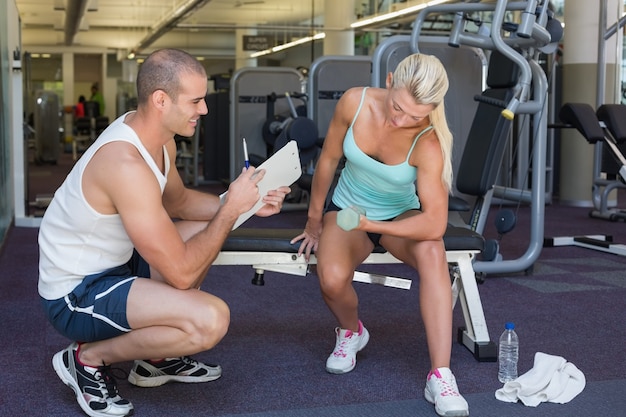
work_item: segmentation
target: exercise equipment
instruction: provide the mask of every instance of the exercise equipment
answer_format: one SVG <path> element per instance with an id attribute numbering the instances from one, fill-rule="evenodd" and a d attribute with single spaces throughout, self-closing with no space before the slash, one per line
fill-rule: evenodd
<path id="1" fill-rule="evenodd" d="M 266 159 L 275 151 L 291 140 L 295 140 L 298 144 L 304 174 L 298 182 L 296 188 L 289 197 L 284 209 L 304 209 L 308 204 L 308 190 L 310 186 L 312 167 L 319 151 L 319 136 L 316 124 L 306 117 L 308 95 L 301 92 L 304 82 L 301 72 L 291 68 L 261 67 L 252 67 L 239 69 L 231 78 L 230 100 L 230 181 L 235 179 L 243 165 L 243 156 L 240 138 L 246 137 L 251 164 L 257 165 Z M 294 104 L 294 99 L 302 101 L 304 105 L 299 107 Z"/>
<path id="2" fill-rule="evenodd" d="M 539 256 L 542 249 L 545 200 L 545 183 L 547 167 L 547 78 L 537 59 L 542 50 L 550 50 L 562 35 L 550 24 L 552 33 L 546 28 L 551 17 L 548 12 L 547 1 L 527 1 L 513 2 L 499 0 L 494 3 L 455 4 L 434 6 L 423 9 L 416 18 L 409 43 L 412 52 L 421 52 L 421 29 L 429 14 L 450 14 L 454 16 L 452 29 L 446 43 L 456 49 L 463 45 L 490 51 L 490 56 L 497 56 L 495 52 L 508 59 L 519 68 L 519 75 L 512 89 L 514 95 L 503 99 L 483 97 L 478 101 L 499 108 L 497 116 L 503 125 L 518 115 L 530 117 L 535 134 L 526 141 L 527 148 L 519 154 L 532 156 L 532 161 L 525 173 L 532 167 L 533 172 L 530 189 L 497 186 L 490 178 L 486 185 L 492 195 L 483 194 L 482 210 L 486 212 L 492 197 L 510 201 L 527 202 L 531 205 L 530 236 L 529 244 L 525 253 L 517 259 L 503 260 L 498 255 L 489 261 L 478 261 L 474 263 L 475 271 L 483 274 L 528 271 Z M 469 32 L 466 28 L 468 13 L 492 13 L 491 31 Z M 506 22 L 504 17 L 515 11 L 521 11 L 519 23 Z M 474 118 L 480 121 L 483 115 L 477 110 Z M 481 224 L 473 224 L 477 231 L 483 232 Z M 530 123 L 525 117 L 521 117 L 520 123 Z M 498 163 L 496 158 L 490 163 Z"/>
<path id="3" fill-rule="evenodd" d="M 83 152 L 95 139 L 94 135 L 92 130 L 91 119 L 87 117 L 81 117 L 76 119 L 74 130 L 75 128 L 75 133 L 72 140 L 72 151 L 73 161 L 78 161 L 78 152 Z"/>
<path id="4" fill-rule="evenodd" d="M 345 92 L 351 88 L 369 85 L 372 64 L 370 56 L 340 56 L 328 55 L 320 57 L 313 62 L 307 81 L 307 92 L 309 99 L 309 104 L 307 108 L 307 116 L 315 123 L 318 133 L 318 148 L 322 147 L 338 101 Z M 305 171 L 299 182 L 303 188 L 310 192 L 312 178 L 316 159 L 309 166 Z"/>
<path id="5" fill-rule="evenodd" d="M 560 38 L 561 34 L 556 31 L 552 33 L 546 29 L 547 23 L 551 18 L 548 12 L 547 1 L 535 1 L 511 2 L 500 0 L 493 4 L 469 4 L 456 8 L 453 27 L 451 31 L 449 42 L 450 46 L 469 45 L 491 51 L 492 56 L 497 52 L 511 61 L 519 68 L 519 76 L 513 90 L 513 97 L 506 97 L 502 100 L 486 98 L 485 102 L 501 108 L 500 113 L 504 121 L 518 115 L 530 115 L 534 133 L 528 140 L 517 139 L 527 147 L 518 154 L 523 156 L 532 155 L 532 161 L 530 167 L 526 162 L 524 172 L 528 172 L 532 166 L 533 174 L 530 189 L 497 186 L 494 181 L 491 186 L 492 196 L 487 195 L 482 205 L 484 209 L 488 208 L 488 202 L 491 197 L 496 197 L 504 200 L 529 203 L 531 207 L 530 238 L 526 252 L 517 259 L 503 260 L 497 255 L 494 261 L 478 261 L 473 265 L 476 271 L 482 273 L 498 273 L 528 271 L 539 256 L 542 249 L 545 200 L 545 183 L 547 167 L 547 82 L 546 75 L 537 61 L 540 51 L 554 45 Z M 488 35 L 466 31 L 466 13 L 493 11 L 491 29 Z M 416 40 L 416 31 L 425 19 L 426 13 L 424 10 L 416 19 L 412 36 L 412 44 L 419 46 Z M 506 22 L 505 17 L 510 11 L 521 11 L 519 23 Z M 441 12 L 455 9 L 452 5 L 432 7 L 432 12 Z M 520 117 L 517 122 L 528 123 L 525 117 Z M 503 37 L 508 31 L 509 37 Z M 476 229 L 482 233 L 482 228 Z"/>
<path id="6" fill-rule="evenodd" d="M 445 99 L 446 113 L 448 124 L 454 138 L 454 146 L 452 152 L 454 178 L 459 178 L 458 169 L 462 152 L 465 147 L 466 137 L 473 121 L 477 105 L 474 97 L 483 92 L 488 62 L 487 57 L 481 49 L 463 45 L 458 48 L 451 48 L 448 44 L 448 37 L 427 35 L 419 38 L 421 52 L 437 56 L 448 72 L 449 88 Z M 407 35 L 395 35 L 383 40 L 373 53 L 371 77 L 371 84 L 376 87 L 385 88 L 386 77 L 389 72 L 393 72 L 401 60 L 413 53 L 411 45 L 411 37 Z M 469 211 L 473 196 L 462 194 L 453 183 L 455 190 L 449 204 L 451 210 L 460 211 Z"/>
<path id="7" fill-rule="evenodd" d="M 60 128 L 60 107 L 58 95 L 51 91 L 37 90 L 35 100 L 34 120 L 35 136 L 35 163 L 40 164 L 48 163 L 51 164 L 56 164 L 60 155 L 61 148 L 59 128 Z"/>
<path id="8" fill-rule="evenodd" d="M 604 104 L 599 107 L 596 112 L 597 117 L 606 126 L 608 134 L 605 138 L 605 142 L 610 150 L 613 158 L 618 165 L 615 174 L 619 175 L 622 185 L 626 180 L 626 159 L 623 154 L 621 147 L 626 141 L 626 106 L 619 104 Z"/>
<path id="9" fill-rule="evenodd" d="M 75 133 L 72 140 L 72 151 L 73 161 L 77 161 L 79 152 L 84 152 L 109 125 L 109 118 L 106 116 L 100 116 L 94 117 L 89 116 L 85 117 L 80 117 L 76 119 L 74 127 Z"/>
<path id="10" fill-rule="evenodd" d="M 601 31 L 598 37 L 598 57 L 596 87 L 596 101 L 595 106 L 598 110 L 607 103 L 621 102 L 622 92 L 615 93 L 615 97 L 606 100 L 605 95 L 607 83 L 606 46 L 609 39 L 615 35 L 617 45 L 622 45 L 624 36 L 623 29 L 626 24 L 626 16 L 619 14 L 616 22 L 608 26 L 608 2 L 604 0 L 599 2 L 599 27 Z M 603 184 L 603 175 L 602 171 L 604 163 L 608 161 L 617 154 L 612 150 L 608 150 L 608 159 L 606 149 L 608 142 L 599 141 L 594 144 L 593 155 L 593 175 L 592 198 L 594 209 L 591 213 L 592 217 L 614 220 L 621 217 L 620 210 L 608 210 L 609 194 L 605 188 L 621 188 L 620 180 Z M 622 86 L 614 86 L 617 91 L 621 90 Z M 616 57 L 616 61 L 620 60 L 622 53 Z"/>
<path id="11" fill-rule="evenodd" d="M 603 152 L 602 165 L 604 174 L 594 178 L 593 185 L 594 210 L 589 213 L 591 217 L 606 219 L 613 221 L 622 220 L 626 221 L 626 210 L 609 207 L 609 201 L 610 193 L 614 190 L 626 188 L 626 161 L 622 152 L 626 149 L 626 106 L 619 104 L 604 104 L 597 109 L 596 114 L 599 120 L 604 126 L 604 139 L 601 143 Z"/>
<path id="12" fill-rule="evenodd" d="M 311 66 L 307 84 L 307 91 L 309 98 L 309 105 L 307 109 L 308 117 L 315 122 L 320 136 L 319 146 L 322 146 L 337 103 L 343 94 L 350 88 L 369 85 L 371 76 L 372 60 L 371 56 L 340 56 L 328 55 L 317 58 Z"/>
<path id="13" fill-rule="evenodd" d="M 565 103 L 560 110 L 559 117 L 565 125 L 559 127 L 573 127 L 594 147 L 603 142 L 611 152 L 615 160 L 620 164 L 619 175 L 622 181 L 626 181 L 626 159 L 617 145 L 626 141 L 626 106 L 618 104 L 601 105 L 596 111 L 587 103 Z M 612 236 L 602 235 L 584 235 L 578 236 L 545 238 L 544 247 L 575 246 L 602 251 L 626 257 L 626 245 L 614 243 Z M 614 220 L 621 216 L 616 211 Z"/>
<path id="14" fill-rule="evenodd" d="M 454 306 L 458 302 L 461 306 L 466 326 L 458 330 L 458 341 L 471 351 L 477 361 L 496 361 L 497 355 L 495 343 L 490 340 L 488 331 L 472 264 L 475 258 L 483 249 L 484 241 L 481 235 L 466 228 L 449 225 L 444 237 L 454 299 Z M 313 254 L 308 263 L 303 256 L 297 256 L 298 244 L 291 244 L 289 240 L 301 233 L 301 229 L 272 229 L 240 228 L 231 232 L 213 265 L 251 265 L 255 272 L 252 282 L 257 285 L 264 285 L 264 272 L 269 271 L 305 276 L 309 273 L 309 266 L 318 263 Z M 389 287 L 409 290 L 411 286 L 411 279 L 375 274 L 356 270 L 353 280 L 359 282 L 377 284 Z M 395 264 L 402 263 L 378 246 L 362 264 Z"/>
<path id="15" fill-rule="evenodd" d="M 264 160 L 269 156 L 266 142 L 263 137 L 263 127 L 267 119 L 266 114 L 268 97 L 274 92 L 297 92 L 302 91 L 303 79 L 301 73 L 295 69 L 282 67 L 247 67 L 237 70 L 230 79 L 229 103 L 229 180 L 233 181 L 240 173 L 244 163 L 242 144 L 242 138 L 245 137 L 250 155 L 257 155 Z M 274 109 L 274 114 L 288 114 L 290 110 L 287 100 L 277 100 Z"/>
<path id="16" fill-rule="evenodd" d="M 357 207 L 350 207 L 343 209 L 338 212 L 336 221 L 339 227 L 346 231 L 349 231 L 354 229 L 359 225 L 360 221 L 360 216 L 366 214 L 363 210 Z"/>
<path id="17" fill-rule="evenodd" d="M 262 132 L 262 136 L 268 147 L 266 153 L 268 155 L 283 147 L 287 143 L 292 140 L 296 140 L 300 154 L 302 164 L 305 168 L 317 156 L 319 136 L 317 128 L 314 122 L 307 117 L 308 98 L 306 94 L 295 92 L 287 92 L 280 94 L 273 92 L 267 97 L 266 108 L 266 120 L 263 125 Z M 282 99 L 286 100 L 289 110 L 288 115 L 283 115 L 275 113 L 275 103 Z M 255 159 L 252 160 L 253 165 L 258 164 L 263 161 L 258 155 L 254 155 Z M 303 104 L 297 107 L 294 102 L 293 99 L 300 99 Z"/>
<path id="18" fill-rule="evenodd" d="M 202 180 L 206 182 L 214 181 L 225 182 L 230 178 L 230 116 L 229 91 L 219 91 L 208 94 L 205 98 L 209 112 L 201 117 L 200 133 L 198 142 L 191 143 L 195 155 L 199 152 L 200 145 L 202 145 Z M 199 182 L 196 175 L 194 183 L 195 186 Z"/>
<path id="19" fill-rule="evenodd" d="M 483 232 L 493 192 L 493 186 L 496 182 L 506 147 L 509 142 L 511 135 L 512 121 L 501 114 L 506 103 L 514 97 L 514 90 L 519 78 L 519 67 L 499 51 L 493 51 L 490 56 L 486 82 L 487 87 L 481 94 L 474 97 L 478 104 L 466 140 L 457 175 L 456 187 L 462 194 L 474 197 L 475 201 L 467 221 L 468 225 L 479 233 Z"/>
<path id="20" fill-rule="evenodd" d="M 280 94 L 273 92 L 267 97 L 266 108 L 266 120 L 263 125 L 262 134 L 267 146 L 267 155 L 271 155 L 291 141 L 295 141 L 298 148 L 302 169 L 305 174 L 301 176 L 296 183 L 292 185 L 292 190 L 285 200 L 287 204 L 282 207 L 286 209 L 306 209 L 308 205 L 313 166 L 319 151 L 319 137 L 317 128 L 314 122 L 306 117 L 308 102 L 307 94 L 295 92 Z M 275 102 L 284 100 L 288 103 L 289 113 L 285 115 L 275 113 Z M 256 154 L 250 154 L 251 165 L 258 166 L 266 159 Z M 294 98 L 303 102 L 299 107 L 294 104 Z"/>

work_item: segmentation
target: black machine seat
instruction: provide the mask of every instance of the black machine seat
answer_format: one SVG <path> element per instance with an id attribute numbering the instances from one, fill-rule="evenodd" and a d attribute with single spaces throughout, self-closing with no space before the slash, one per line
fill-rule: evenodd
<path id="1" fill-rule="evenodd" d="M 81 117 L 76 119 L 75 126 L 76 130 L 79 135 L 90 135 L 91 131 L 91 119 L 86 117 Z"/>
<path id="2" fill-rule="evenodd" d="M 469 203 L 465 200 L 459 197 L 453 196 L 449 196 L 448 205 L 448 211 L 461 212 L 465 212 L 470 211 L 471 207 Z"/>
<path id="3" fill-rule="evenodd" d="M 595 111 L 588 103 L 566 103 L 561 108 L 559 112 L 559 117 L 562 122 L 572 126 L 578 130 L 589 143 L 594 144 L 605 139 L 605 135 L 600 125 Z"/>
<path id="4" fill-rule="evenodd" d="M 599 107 L 596 112 L 598 119 L 604 122 L 607 128 L 611 133 L 616 143 L 621 144 L 626 142 L 626 106 L 621 104 L 604 104 Z"/>
<path id="5" fill-rule="evenodd" d="M 278 229 L 256 228 L 238 228 L 230 233 L 222 248 L 223 251 L 231 251 L 278 252 L 297 253 L 300 243 L 292 244 L 289 241 L 302 232 L 302 229 Z M 448 225 L 444 238 L 445 247 L 447 251 L 464 250 L 464 251 L 473 250 L 481 252 L 484 246 L 484 238 L 479 234 L 467 228 Z M 383 253 L 386 251 L 381 247 L 376 247 L 373 253 Z"/>

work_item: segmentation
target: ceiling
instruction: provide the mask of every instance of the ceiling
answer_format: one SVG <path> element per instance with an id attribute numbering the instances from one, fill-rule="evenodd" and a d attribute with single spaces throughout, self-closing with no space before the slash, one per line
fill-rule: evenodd
<path id="1" fill-rule="evenodd" d="M 184 48 L 208 55 L 235 55 L 235 29 L 264 31 L 273 33 L 277 36 L 302 35 L 311 30 L 311 16 L 323 16 L 324 0 L 104 0 L 15 0 L 21 19 L 23 49 L 31 51 L 62 50 L 69 47 L 74 51 L 93 49 L 128 52 L 134 50 L 140 52 L 160 47 L 173 46 Z"/>
<path id="2" fill-rule="evenodd" d="M 322 32 L 325 0 L 15 0 L 21 19 L 23 50 L 31 52 L 102 52 L 117 53 L 119 57 L 125 57 L 132 51 L 140 55 L 161 47 L 181 47 L 199 56 L 234 58 L 237 37 L 236 30 L 248 32 L 244 34 L 272 35 L 280 44 L 312 34 L 317 29 Z M 367 8 L 378 7 L 380 12 L 424 2 L 428 0 L 353 0 L 355 5 L 354 21 L 360 13 L 373 13 Z"/>
<path id="3" fill-rule="evenodd" d="M 34 52 L 59 51 L 69 48 L 73 51 L 104 49 L 111 51 L 129 52 L 135 50 L 140 53 L 161 47 L 181 47 L 207 56 L 216 55 L 234 56 L 237 29 L 260 34 L 271 34 L 278 39 L 307 36 L 313 30 L 311 24 L 323 26 L 324 0 L 99 0 L 15 0 L 21 19 L 23 49 Z"/>

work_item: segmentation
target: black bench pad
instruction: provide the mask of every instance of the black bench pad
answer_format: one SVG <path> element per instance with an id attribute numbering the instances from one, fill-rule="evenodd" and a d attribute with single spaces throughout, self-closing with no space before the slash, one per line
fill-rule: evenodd
<path id="1" fill-rule="evenodd" d="M 222 251 L 274 252 L 283 252 L 294 253 L 298 250 L 300 243 L 290 244 L 290 240 L 301 233 L 303 229 L 278 229 L 256 228 L 238 228 L 230 233 L 222 248 Z M 482 251 L 484 247 L 484 238 L 479 234 L 467 228 L 448 225 L 444 240 L 446 250 L 469 250 Z M 376 247 L 374 253 L 383 253 L 386 251 L 381 247 Z"/>

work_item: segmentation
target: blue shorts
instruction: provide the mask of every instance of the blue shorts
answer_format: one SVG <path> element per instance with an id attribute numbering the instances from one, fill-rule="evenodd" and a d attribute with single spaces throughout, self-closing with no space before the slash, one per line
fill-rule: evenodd
<path id="1" fill-rule="evenodd" d="M 42 303 L 46 314 L 53 327 L 63 335 L 71 340 L 82 342 L 90 342 L 107 339 L 118 336 L 131 330 L 127 320 L 126 307 L 128 295 L 132 282 L 138 277 L 150 278 L 149 266 L 141 256 L 135 251 L 128 263 L 108 270 L 101 273 L 86 276 L 83 280 L 71 293 L 57 300 L 48 300 L 41 298 Z"/>

